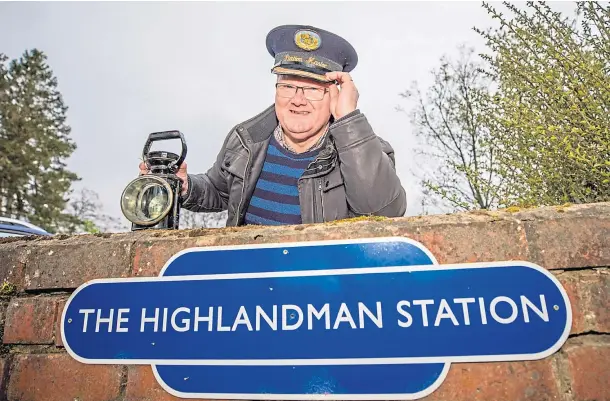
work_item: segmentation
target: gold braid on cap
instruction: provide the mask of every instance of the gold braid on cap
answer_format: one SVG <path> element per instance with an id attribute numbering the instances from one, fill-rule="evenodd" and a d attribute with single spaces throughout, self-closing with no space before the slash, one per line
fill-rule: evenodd
<path id="1" fill-rule="evenodd" d="M 332 80 L 327 79 L 326 76 L 305 71 L 285 68 L 283 67 L 275 67 L 271 72 L 278 74 L 283 74 L 297 76 L 307 77 L 311 78 L 325 82 L 331 82 Z"/>

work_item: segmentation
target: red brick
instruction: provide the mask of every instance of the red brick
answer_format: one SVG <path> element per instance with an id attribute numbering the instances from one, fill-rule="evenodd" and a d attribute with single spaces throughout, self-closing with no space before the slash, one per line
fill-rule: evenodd
<path id="1" fill-rule="evenodd" d="M 610 310 L 608 306 L 610 305 L 610 272 L 606 269 L 593 269 L 589 270 L 569 271 L 557 275 L 557 277 L 565 289 L 572 305 L 573 322 L 572 327 L 571 334 L 579 334 L 592 331 L 606 333 L 610 333 Z"/>
<path id="2" fill-rule="evenodd" d="M 0 357 L 0 400 L 6 400 L 6 389 L 8 382 L 8 372 L 10 363 L 7 357 Z"/>
<path id="3" fill-rule="evenodd" d="M 524 222 L 531 256 L 531 261 L 540 265 L 547 269 L 561 269 L 610 266 L 610 213 L 602 213 L 596 208 L 577 208 L 561 213 L 556 211 L 552 212 L 547 209 L 543 209 L 531 213 L 531 221 Z"/>
<path id="4" fill-rule="evenodd" d="M 5 324 L 6 318 L 6 313 L 8 305 L 8 302 L 6 302 L 0 301 L 0 324 L 3 325 Z"/>
<path id="5" fill-rule="evenodd" d="M 519 362 L 489 363 L 456 363 L 452 365 L 446 379 L 437 390 L 421 400 L 430 401 L 521 401 L 529 400 L 540 401 L 561 400 L 559 386 L 553 371 L 551 357 L 543 360 Z"/>
<path id="6" fill-rule="evenodd" d="M 109 239 L 97 238 L 79 238 L 75 237 L 70 240 L 63 241 L 55 240 L 31 246 L 31 252 L 28 256 L 25 272 L 25 290 L 54 289 L 74 289 L 89 280 L 100 278 L 112 278 L 125 277 L 129 274 L 130 266 L 130 251 L 131 241 L 126 241 L 113 237 Z"/>
<path id="7" fill-rule="evenodd" d="M 165 264 L 173 255 L 182 250 L 196 245 L 196 240 L 191 238 L 183 239 L 177 239 L 171 238 L 169 239 L 159 239 L 149 240 L 142 242 L 137 242 L 134 246 L 134 254 L 132 268 L 132 275 L 146 277 L 157 276 Z"/>
<path id="8" fill-rule="evenodd" d="M 247 227 L 199 230 L 171 233 L 161 233 L 157 236 L 142 237 L 134 243 L 133 275 L 148 276 L 156 276 L 171 256 L 184 249 L 196 246 L 240 245 L 244 244 L 312 241 L 400 236 L 412 238 L 421 242 L 432 251 L 440 263 L 451 263 L 506 260 L 528 260 L 528 249 L 523 223 L 507 214 L 495 214 L 491 212 L 421 217 L 355 221 L 349 220 L 333 222 L 325 224 L 284 227 Z"/>
<path id="9" fill-rule="evenodd" d="M 61 321 L 63 312 L 67 299 L 58 299 L 57 303 L 55 327 L 55 345 L 59 347 L 63 347 L 63 343 L 61 335 Z"/>
<path id="10" fill-rule="evenodd" d="M 26 245 L 20 242 L 21 243 L 10 243 L 0 244 L 0 259 L 3 263 L 0 263 L 0 286 L 4 283 L 14 285 L 14 291 L 21 291 L 24 287 L 24 278 L 27 253 L 28 249 Z M 3 295 L 10 295 L 11 286 L 5 286 Z"/>
<path id="11" fill-rule="evenodd" d="M 147 401 L 151 400 L 158 401 L 176 401 L 181 400 L 181 398 L 175 397 L 170 394 L 159 385 L 153 374 L 151 366 L 138 366 L 132 365 L 128 367 L 128 379 L 126 389 L 126 400 L 133 401 Z"/>
<path id="12" fill-rule="evenodd" d="M 17 355 L 12 369 L 8 391 L 8 401 L 64 401 L 68 400 L 91 401 L 108 401 L 115 400 L 119 396 L 122 373 L 122 367 L 113 365 L 91 365 L 79 363 L 68 355 L 68 354 Z"/>
<path id="13" fill-rule="evenodd" d="M 424 219 L 391 219 L 375 221 L 340 221 L 327 224 L 290 227 L 232 228 L 217 230 L 207 230 L 208 235 L 199 237 L 194 236 L 184 237 L 184 233 L 172 233 L 156 237 L 140 238 L 134 245 L 133 276 L 157 276 L 167 261 L 178 252 L 189 247 L 251 244 L 256 243 L 301 242 L 311 241 L 399 236 L 412 238 L 421 242 L 430 249 L 440 263 L 451 263 L 504 260 L 528 260 L 528 251 L 525 232 L 520 222 L 511 218 L 500 218 L 485 214 L 473 215 L 428 216 Z"/>
<path id="14" fill-rule="evenodd" d="M 610 336 L 596 336 L 582 341 L 571 341 L 570 345 L 564 348 L 568 356 L 570 374 L 572 382 L 572 392 L 575 401 L 606 401 L 610 400 Z"/>
<path id="15" fill-rule="evenodd" d="M 439 224 L 429 224 L 428 220 L 421 220 L 416 224 L 396 224 L 398 235 L 408 237 L 420 242 L 431 251 L 439 263 L 463 263 L 489 261 L 528 260 L 528 250 L 525 232 L 520 222 L 512 220 L 493 220 L 489 217 L 482 217 L 466 219 L 455 216 L 443 216 L 443 220 L 439 218 Z M 447 223 L 441 222 L 448 219 Z"/>
<path id="16" fill-rule="evenodd" d="M 21 298 L 17 298 L 10 301 L 7 309 L 3 340 L 4 344 L 53 344 L 54 327 L 56 312 L 56 305 L 57 299 L 52 297 L 44 297 Z"/>
<path id="17" fill-rule="evenodd" d="M 199 234 L 203 232 L 209 235 L 201 236 L 184 237 L 184 232 L 178 232 L 158 238 L 153 237 L 136 241 L 133 247 L 134 251 L 131 275 L 145 277 L 158 276 L 161 270 L 170 258 L 179 252 L 187 248 L 216 246 L 237 245 L 260 242 L 277 242 L 294 240 L 289 235 L 298 232 L 290 229 L 266 228 L 253 228 L 229 228 L 223 229 L 222 235 L 218 235 L 218 229 L 210 229 L 190 230 L 189 234 Z M 324 239 L 326 235 L 320 230 L 317 240 Z M 258 233 L 262 233 L 260 241 L 253 241 Z M 304 235 L 299 232 L 300 237 Z"/>

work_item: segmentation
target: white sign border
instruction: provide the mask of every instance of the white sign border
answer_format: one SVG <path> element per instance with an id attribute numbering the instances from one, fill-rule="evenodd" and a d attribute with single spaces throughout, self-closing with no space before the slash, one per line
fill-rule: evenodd
<path id="1" fill-rule="evenodd" d="M 412 400 L 424 397 L 432 393 L 443 383 L 452 363 L 457 362 L 499 362 L 537 360 L 550 356 L 561 348 L 569 336 L 573 320 L 571 302 L 563 286 L 556 277 L 547 270 L 536 264 L 527 261 L 515 260 L 496 262 L 479 262 L 446 264 L 440 265 L 432 253 L 418 241 L 402 237 L 374 237 L 342 240 L 306 241 L 286 243 L 279 243 L 194 247 L 185 249 L 174 254 L 166 263 L 157 277 L 137 277 L 96 279 L 88 281 L 77 288 L 67 300 L 62 313 L 61 326 L 61 334 L 64 346 L 71 357 L 82 363 L 95 364 L 150 365 L 158 382 L 168 393 L 181 398 L 287 400 L 367 400 Z M 64 324 L 69 304 L 79 292 L 90 285 L 102 283 L 203 280 L 234 279 L 246 279 L 270 277 L 298 277 L 332 275 L 406 272 L 494 267 L 508 267 L 517 265 L 532 268 L 549 278 L 560 291 L 566 307 L 566 324 L 562 334 L 553 346 L 544 351 L 533 354 L 499 355 L 471 357 L 374 358 L 312 359 L 290 360 L 206 360 L 204 364 L 199 360 L 127 360 L 107 359 L 93 360 L 81 358 L 70 347 L 65 337 Z M 431 386 L 417 393 L 393 394 L 269 394 L 181 393 L 170 388 L 159 375 L 155 365 L 237 365 L 241 366 L 316 365 L 381 364 L 404 364 L 407 363 L 445 363 L 444 369 L 439 377 Z M 177 276 L 163 276 L 166 269 L 173 261 L 182 255 L 192 252 L 243 250 L 261 248 L 289 248 L 328 245 L 346 245 L 377 242 L 407 242 L 419 248 L 432 260 L 433 264 L 413 266 L 396 266 L 365 268 L 355 268 L 248 273 L 224 273 L 201 275 Z"/>

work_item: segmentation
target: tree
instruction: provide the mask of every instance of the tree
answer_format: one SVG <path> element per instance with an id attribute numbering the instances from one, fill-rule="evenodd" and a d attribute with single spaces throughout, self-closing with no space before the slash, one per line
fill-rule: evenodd
<path id="1" fill-rule="evenodd" d="M 68 234 L 96 233 L 107 232 L 119 232 L 128 230 L 128 228 L 120 219 L 102 213 L 102 206 L 97 193 L 87 188 L 83 188 L 73 196 L 67 208 L 66 213 L 74 218 L 71 222 L 63 227 L 61 231 Z"/>
<path id="2" fill-rule="evenodd" d="M 483 116 L 488 112 L 485 100 L 491 83 L 480 70 L 481 65 L 471 59 L 473 50 L 461 46 L 459 59 L 454 61 L 443 55 L 438 71 L 432 71 L 433 82 L 424 96 L 415 83 L 412 90 L 407 90 L 399 95 L 406 99 L 415 98 L 416 104 L 411 114 L 416 136 L 424 140 L 425 146 L 417 149 L 417 153 L 426 159 L 419 165 L 431 167 L 421 182 L 424 190 L 424 204 L 442 205 L 454 210 L 487 209 L 495 207 L 498 201 L 498 189 L 502 182 L 496 175 L 497 161 L 490 133 L 483 121 Z M 436 161 L 439 166 L 431 166 Z M 405 112 L 400 106 L 397 110 Z"/>
<path id="3" fill-rule="evenodd" d="M 482 55 L 487 64 L 485 72 L 497 85 L 497 90 L 488 96 L 494 111 L 486 115 L 485 123 L 494 135 L 499 151 L 496 156 L 501 167 L 499 172 L 506 184 L 502 203 L 508 205 L 548 205 L 610 201 L 610 6 L 603 6 L 597 2 L 577 2 L 577 17 L 582 19 L 578 30 L 577 19 L 571 20 L 554 11 L 544 3 L 528 2 L 526 11 L 506 2 L 505 6 L 511 14 L 510 18 L 486 3 L 482 4 L 491 17 L 499 22 L 499 28 L 484 30 L 474 29 L 486 39 L 491 53 Z"/>
<path id="4" fill-rule="evenodd" d="M 50 232 L 56 232 L 64 226 L 78 223 L 77 218 L 65 212 L 71 183 L 79 179 L 77 175 L 66 168 L 65 161 L 77 147 L 70 137 L 71 128 L 66 124 L 66 113 L 67 109 L 57 88 L 57 81 L 46 62 L 47 58 L 44 53 L 35 49 L 26 52 L 17 60 L 13 60 L 6 69 L 7 56 L 0 54 L 0 213 L 10 217 L 24 219 L 40 226 Z"/>
<path id="5" fill-rule="evenodd" d="M 503 3 L 511 13 L 510 17 L 498 12 L 486 2 L 482 4 L 493 20 L 499 21 L 499 29 L 474 30 L 487 39 L 489 53 L 481 55 L 482 63 L 462 59 L 455 64 L 443 59 L 426 99 L 417 91 L 418 103 L 413 114 L 416 133 L 426 139 L 429 151 L 420 152 L 428 157 L 428 163 L 436 159 L 440 165 L 422 181 L 424 193 L 432 198 L 439 198 L 455 209 L 550 205 L 610 201 L 610 7 L 594 2 L 577 2 L 577 18 L 572 21 L 542 3 L 528 2 L 526 12 L 509 3 Z M 403 97 L 411 96 L 412 92 L 404 92 Z"/>

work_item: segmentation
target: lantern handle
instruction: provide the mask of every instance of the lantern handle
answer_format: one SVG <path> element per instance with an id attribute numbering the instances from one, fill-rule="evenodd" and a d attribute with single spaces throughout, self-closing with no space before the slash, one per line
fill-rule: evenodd
<path id="1" fill-rule="evenodd" d="M 170 162 L 169 166 L 170 170 L 174 170 L 174 167 L 179 167 L 186 158 L 187 151 L 187 147 L 184 136 L 179 130 L 174 130 L 170 131 L 155 132 L 150 134 L 144 146 L 143 153 L 143 159 L 148 167 L 147 155 L 153 142 L 157 141 L 173 139 L 181 139 L 181 153 L 178 159 L 174 161 Z"/>

